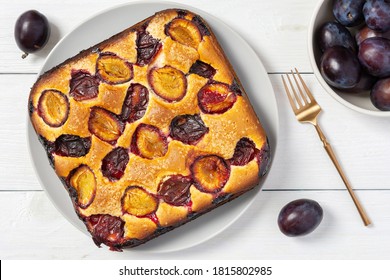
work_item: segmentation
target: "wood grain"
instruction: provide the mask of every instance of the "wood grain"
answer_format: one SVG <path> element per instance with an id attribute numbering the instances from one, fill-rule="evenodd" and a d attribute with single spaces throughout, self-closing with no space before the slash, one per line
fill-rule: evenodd
<path id="1" fill-rule="evenodd" d="M 183 0 L 178 2 L 200 9 L 220 19 L 238 33 L 251 45 L 262 60 L 268 72 L 276 72 L 290 69 L 289 58 L 295 57 L 296 65 L 302 71 L 312 71 L 307 56 L 306 38 L 308 26 L 312 11 L 317 1 L 296 0 L 290 1 L 260 1 L 256 0 L 234 1 Z M 69 0 L 65 2 L 58 0 L 49 1 L 41 0 L 28 1 L 24 0 L 6 5 L 6 9 L 0 9 L 0 62 L 0 72 L 7 73 L 27 73 L 38 72 L 47 55 L 57 42 L 75 27 L 91 16 L 105 9 L 128 2 L 128 0 L 105 1 L 101 0 L 89 0 L 85 1 Z M 47 47 L 37 54 L 24 60 L 20 58 L 21 54 L 16 45 L 13 36 L 14 24 L 18 16 L 28 9 L 36 9 L 47 16 L 52 25 L 52 34 Z"/>
<path id="2" fill-rule="evenodd" d="M 1 0 L 0 21 L 0 226 L 0 258 L 6 259 L 292 259 L 390 259 L 390 186 L 389 182 L 390 150 L 390 119 L 371 117 L 351 110 L 338 103 L 323 90 L 313 74 L 307 52 L 307 30 L 313 10 L 319 0 L 282 0 L 278 1 L 254 0 L 229 1 L 217 0 L 183 0 L 179 2 L 202 10 L 220 19 L 243 37 L 253 48 L 264 64 L 272 84 L 279 109 L 279 133 L 275 157 L 265 185 L 245 214 L 225 231 L 204 243 L 185 250 L 169 253 L 154 253 L 142 247 L 122 253 L 111 252 L 106 248 L 97 248 L 88 236 L 82 233 L 67 221 L 54 206 L 42 189 L 30 159 L 26 134 L 28 93 L 46 57 L 55 44 L 76 26 L 96 13 L 113 6 L 123 4 L 129 0 L 105 1 L 101 0 L 67 1 L 24 0 L 9 2 Z M 304 78 L 324 112 L 320 118 L 320 122 L 346 173 L 373 222 L 373 227 L 364 227 L 341 180 L 323 148 L 312 126 L 298 123 L 290 108 L 282 86 L 280 74 L 288 71 L 292 66 L 304 73 Z M 281 234 L 277 226 L 276 219 L 281 208 L 287 203 L 297 198 L 309 198 L 317 200 L 324 208 L 324 219 L 319 228 L 310 235 L 302 238 L 288 238 Z M 14 40 L 13 29 L 17 16 L 29 9 L 37 9 L 47 16 L 52 25 L 52 35 L 46 49 L 23 60 Z"/>
<path id="3" fill-rule="evenodd" d="M 368 228 L 361 226 L 361 221 L 353 207 L 346 191 L 307 191 L 303 193 L 295 191 L 263 191 L 258 194 L 255 202 L 244 216 L 225 231 L 214 238 L 198 246 L 181 251 L 168 253 L 152 253 L 141 246 L 121 253 L 112 252 L 105 248 L 97 248 L 89 237 L 77 230 L 60 215 L 48 200 L 43 192 L 0 192 L 0 213 L 7 213 L 0 221 L 0 225 L 2 229 L 0 241 L 0 256 L 4 259 L 159 259 L 256 259 L 386 259 L 389 255 L 390 240 L 388 236 L 388 226 L 390 222 L 390 191 L 370 191 L 359 191 L 358 194 L 369 211 L 370 215 L 374 222 L 373 226 Z M 303 197 L 314 199 L 320 203 L 324 210 L 324 218 L 319 227 L 310 235 L 299 238 L 290 238 L 285 236 L 279 231 L 276 220 L 280 209 L 292 199 L 297 199 Z M 167 234 L 174 236 L 174 231 Z M 10 204 L 14 208 L 9 211 Z"/>
<path id="4" fill-rule="evenodd" d="M 347 109 L 327 95 L 314 76 L 309 74 L 304 77 L 320 105 L 324 108 L 324 112 L 320 118 L 323 129 L 335 150 L 344 169 L 354 188 L 359 189 L 390 189 L 387 179 L 387 171 L 390 164 L 390 147 L 387 141 L 390 137 L 390 130 L 384 128 L 390 126 L 390 119 L 368 117 Z M 337 172 L 330 161 L 313 127 L 297 122 L 282 88 L 280 74 L 269 74 L 273 86 L 279 109 L 280 124 L 276 155 L 264 189 L 345 189 Z M 36 79 L 36 75 L 20 74 L 2 74 L 0 78 L 0 90 L 3 94 L 0 113 L 1 141 L 0 152 L 5 160 L 0 161 L 0 166 L 4 176 L 0 176 L 0 190 L 41 190 L 31 163 L 26 140 L 27 104 L 29 89 Z M 302 181 L 303 170 L 306 173 Z"/>

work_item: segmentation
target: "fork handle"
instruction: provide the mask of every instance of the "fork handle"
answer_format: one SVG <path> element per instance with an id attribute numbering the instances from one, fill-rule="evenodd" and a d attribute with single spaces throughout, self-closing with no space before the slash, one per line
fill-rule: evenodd
<path id="1" fill-rule="evenodd" d="M 331 146 L 327 140 L 319 125 L 318 124 L 314 124 L 315 127 L 318 134 L 320 138 L 323 143 L 324 147 L 336 168 L 342 179 L 360 215 L 363 221 L 365 226 L 367 226 L 371 224 L 371 222 L 355 194 L 350 184 L 341 167 Z"/>

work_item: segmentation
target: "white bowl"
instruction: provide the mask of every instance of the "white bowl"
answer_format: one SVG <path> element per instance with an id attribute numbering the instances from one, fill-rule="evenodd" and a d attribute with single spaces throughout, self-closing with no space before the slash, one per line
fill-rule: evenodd
<path id="1" fill-rule="evenodd" d="M 381 111 L 373 105 L 369 97 L 369 91 L 358 93 L 347 93 L 333 88 L 328 85 L 322 77 L 319 69 L 321 54 L 321 52 L 317 44 L 316 38 L 315 36 L 317 31 L 321 26 L 324 23 L 328 21 L 336 21 L 332 12 L 332 8 L 333 0 L 323 0 L 318 2 L 311 19 L 308 31 L 308 49 L 310 61 L 315 75 L 325 90 L 336 100 L 347 107 L 358 112 L 374 116 L 389 117 L 390 115 L 390 111 Z M 353 36 L 355 35 L 357 29 L 350 29 Z"/>

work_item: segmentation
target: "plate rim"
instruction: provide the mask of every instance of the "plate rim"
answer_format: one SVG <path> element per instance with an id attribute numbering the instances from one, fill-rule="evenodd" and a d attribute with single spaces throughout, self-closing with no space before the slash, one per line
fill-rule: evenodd
<path id="1" fill-rule="evenodd" d="M 276 155 L 280 123 L 279 122 L 279 114 L 275 95 L 273 87 L 263 63 L 256 53 L 246 40 L 245 40 L 227 24 L 215 16 L 205 11 L 195 7 L 177 2 L 161 0 L 146 0 L 140 1 L 135 1 L 114 5 L 101 10 L 88 17 L 77 24 L 62 38 L 58 42 L 53 48 L 47 56 L 40 69 L 36 77 L 35 81 L 45 72 L 57 65 L 47 66 L 52 58 L 70 36 L 84 25 L 98 17 L 124 7 L 139 5 L 166 5 L 165 9 L 177 7 L 190 10 L 204 17 L 210 18 L 220 26 L 236 36 L 241 42 L 252 54 L 251 54 L 256 61 L 256 66 L 262 68 L 258 70 L 266 77 L 267 84 L 265 87 L 269 89 L 273 95 L 275 119 L 276 127 L 271 125 L 273 132 L 269 133 L 270 129 L 266 130 L 268 137 L 272 137 L 271 156 L 271 161 L 269 170 L 258 186 L 249 192 L 260 192 L 261 189 L 268 177 Z M 75 227 L 86 235 L 91 237 L 81 220 L 76 220 L 69 218 L 65 211 L 60 207 L 48 190 L 42 179 L 34 158 L 32 150 L 32 145 L 31 141 L 38 141 L 37 136 L 29 118 L 29 114 L 27 112 L 27 130 L 26 128 L 27 143 L 30 160 L 32 163 L 34 171 L 43 190 L 51 202 L 62 216 Z M 197 246 L 215 237 L 225 231 L 232 225 L 249 209 L 256 199 L 258 193 L 251 196 L 249 202 L 243 206 L 241 210 L 234 215 L 234 219 L 230 220 L 229 222 L 206 238 L 193 243 L 191 245 L 169 250 L 166 249 L 162 251 L 156 250 L 143 249 L 145 245 L 135 247 L 130 249 L 135 252 L 162 253 L 166 253 L 184 250 Z M 254 98 L 248 94 L 248 98 L 253 100 Z M 85 227 L 80 229 L 80 222 Z M 263 126 L 263 121 L 259 118 Z M 71 209 L 75 214 L 75 209 Z M 129 23 L 130 26 L 135 23 Z M 240 197 L 234 200 L 239 200 L 241 196 Z M 155 12 L 151 12 L 152 16 Z M 49 164 L 47 161 L 45 164 Z M 207 214 L 202 216 L 208 216 Z"/>

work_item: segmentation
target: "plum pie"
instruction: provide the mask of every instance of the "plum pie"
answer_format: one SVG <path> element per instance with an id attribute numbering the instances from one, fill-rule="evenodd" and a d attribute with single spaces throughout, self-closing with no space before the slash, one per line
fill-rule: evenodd
<path id="1" fill-rule="evenodd" d="M 68 192 L 78 216 L 83 222 L 97 245 L 105 244 L 113 250 L 136 246 L 188 222 L 250 190 L 258 184 L 267 171 L 270 163 L 270 149 L 265 132 L 237 76 L 208 24 L 198 15 L 186 10 L 170 9 L 159 12 L 114 36 L 80 53 L 41 75 L 31 89 L 28 108 L 31 121 L 38 137 L 46 151 L 49 161 Z"/>

